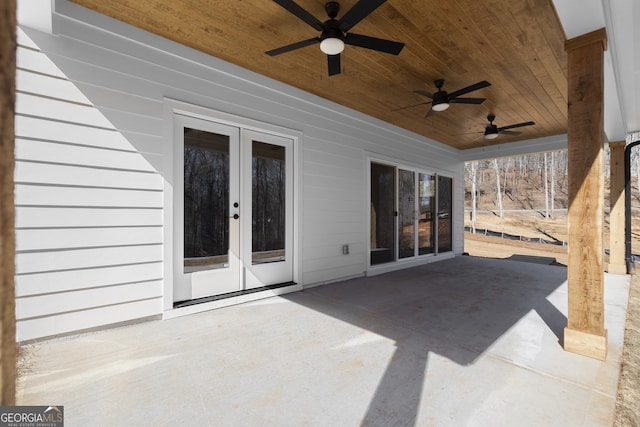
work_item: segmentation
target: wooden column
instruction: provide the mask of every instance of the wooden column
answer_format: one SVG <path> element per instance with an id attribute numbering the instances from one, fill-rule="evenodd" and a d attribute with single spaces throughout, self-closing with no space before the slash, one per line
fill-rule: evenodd
<path id="1" fill-rule="evenodd" d="M 609 142 L 610 152 L 610 211 L 609 220 L 610 226 L 609 247 L 610 251 L 609 260 L 607 271 L 612 274 L 627 274 L 625 255 L 625 175 L 624 171 L 625 151 L 626 141 Z"/>
<path id="2" fill-rule="evenodd" d="M 603 284 L 604 280 L 603 227 L 604 194 L 603 127 L 604 50 L 606 50 L 606 32 L 602 29 L 567 41 L 565 46 L 568 56 L 568 141 L 569 201 L 568 224 L 569 228 L 568 257 L 568 324 L 565 329 L 564 340 L 564 350 L 604 360 L 607 352 L 607 332 L 604 327 Z"/>
<path id="3" fill-rule="evenodd" d="M 15 405 L 16 358 L 15 327 L 15 303 L 14 280 L 15 265 L 14 212 L 14 127 L 16 28 L 16 0 L 2 0 L 0 4 L 0 335 L 0 405 L 5 406 Z"/>

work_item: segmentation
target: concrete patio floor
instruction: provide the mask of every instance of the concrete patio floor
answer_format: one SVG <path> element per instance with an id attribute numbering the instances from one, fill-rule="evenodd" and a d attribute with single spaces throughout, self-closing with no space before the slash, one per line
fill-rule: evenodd
<path id="1" fill-rule="evenodd" d="M 527 262 L 461 257 L 370 278 L 360 278 L 258 301 L 168 320 L 150 322 L 36 343 L 31 346 L 32 366 L 19 385 L 18 405 L 64 405 L 66 427 L 73 426 L 437 426 L 612 426 L 623 339 L 629 284 L 628 276 L 605 275 L 605 309 L 610 351 L 605 362 L 565 352 L 561 346 L 567 303 L 566 267 Z"/>

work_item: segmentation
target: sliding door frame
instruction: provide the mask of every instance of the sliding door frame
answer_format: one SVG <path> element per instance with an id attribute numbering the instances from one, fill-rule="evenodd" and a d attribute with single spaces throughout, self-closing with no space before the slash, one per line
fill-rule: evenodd
<path id="1" fill-rule="evenodd" d="M 452 243 L 451 251 L 439 252 L 438 207 L 438 177 L 451 179 L 452 184 L 450 225 L 453 229 L 456 209 L 455 185 L 456 181 L 455 174 L 440 169 L 389 158 L 385 156 L 370 154 L 366 158 L 366 203 L 364 212 L 366 217 L 366 275 L 370 276 L 453 257 L 454 253 L 453 237 L 455 233 L 451 233 Z M 434 189 L 435 217 L 433 218 L 435 225 L 432 231 L 433 235 L 433 252 L 420 255 L 417 241 L 418 229 L 414 226 L 414 256 L 403 258 L 399 257 L 399 232 L 398 227 L 399 221 L 398 180 L 400 170 L 414 172 L 414 182 L 416 183 L 415 194 L 419 195 L 419 173 L 430 174 L 434 179 Z M 371 181 L 371 170 L 374 163 L 395 168 L 394 199 L 395 208 L 394 237 L 394 252 L 392 261 L 378 264 L 371 264 L 371 232 L 372 228 L 371 217 L 371 194 L 372 190 Z M 414 209 L 419 210 L 417 196 L 414 201 Z M 414 224 L 418 224 L 418 219 L 414 218 Z M 420 213 L 416 212 L 416 217 Z"/>

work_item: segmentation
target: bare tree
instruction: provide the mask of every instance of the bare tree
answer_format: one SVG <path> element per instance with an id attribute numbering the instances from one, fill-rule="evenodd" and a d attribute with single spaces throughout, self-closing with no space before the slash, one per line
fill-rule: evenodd
<path id="1" fill-rule="evenodd" d="M 549 219 L 550 215 L 549 214 L 549 206 L 548 171 L 548 157 L 547 153 L 544 153 L 543 157 L 544 173 L 543 183 L 545 198 L 545 219 Z"/>
<path id="2" fill-rule="evenodd" d="M 473 161 L 475 162 L 471 162 L 471 186 L 472 206 L 471 219 L 472 227 L 472 231 L 475 235 L 476 231 L 476 218 L 477 196 L 477 190 L 476 186 L 477 176 L 477 161 Z"/>
<path id="3" fill-rule="evenodd" d="M 555 151 L 551 153 L 551 209 L 551 215 L 553 218 L 555 205 L 556 189 L 556 162 L 557 160 L 556 155 Z"/>
<path id="4" fill-rule="evenodd" d="M 504 213 L 502 199 L 502 194 L 500 182 L 500 172 L 497 159 L 493 159 L 493 163 L 495 171 L 496 181 L 496 194 L 499 213 L 499 217 L 502 218 L 504 217 Z"/>

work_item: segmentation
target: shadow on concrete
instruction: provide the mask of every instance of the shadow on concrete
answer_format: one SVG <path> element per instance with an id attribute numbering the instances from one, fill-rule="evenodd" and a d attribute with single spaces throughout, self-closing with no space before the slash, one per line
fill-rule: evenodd
<path id="1" fill-rule="evenodd" d="M 361 278 L 310 289 L 284 296 L 289 300 L 396 341 L 396 348 L 382 376 L 362 422 L 361 426 L 416 425 L 430 353 L 438 354 L 460 365 L 471 365 L 507 331 L 533 310 L 557 338 L 560 347 L 567 319 L 546 297 L 566 281 L 566 267 L 462 256 L 449 260 L 372 277 Z"/>

